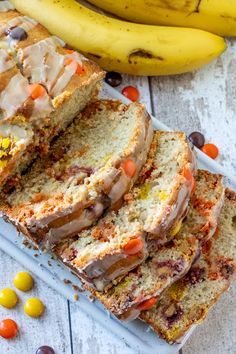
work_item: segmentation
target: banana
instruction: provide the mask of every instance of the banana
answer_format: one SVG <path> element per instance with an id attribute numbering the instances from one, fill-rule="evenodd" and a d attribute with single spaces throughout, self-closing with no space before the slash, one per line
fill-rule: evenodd
<path id="1" fill-rule="evenodd" d="M 135 24 L 104 16 L 93 11 L 73 0 L 59 0 L 55 1 L 51 0 L 12 0 L 12 2 L 19 11 L 37 20 L 43 25 L 52 33 L 60 37 L 67 43 L 98 63 L 102 67 L 107 70 L 113 70 L 130 74 L 139 75 L 158 75 L 177 74 L 191 71 L 198 68 L 214 59 L 224 51 L 226 47 L 225 41 L 220 37 L 201 30 L 169 27 L 163 27 Z"/>
<path id="2" fill-rule="evenodd" d="M 103 9 L 124 19 L 139 23 L 157 25 L 175 26 L 197 28 L 201 29 L 223 36 L 236 36 L 236 0 L 230 0 L 162 0 L 120 0 L 116 1 L 112 0 L 87 0 L 91 3 Z"/>

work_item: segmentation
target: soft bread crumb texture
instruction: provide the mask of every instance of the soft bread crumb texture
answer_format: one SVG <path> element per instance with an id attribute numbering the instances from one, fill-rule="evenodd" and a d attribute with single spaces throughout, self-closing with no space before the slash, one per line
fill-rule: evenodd
<path id="1" fill-rule="evenodd" d="M 144 182 L 137 183 L 130 194 L 131 202 L 128 202 L 116 212 L 108 213 L 96 226 L 82 232 L 78 235 L 77 240 L 72 242 L 69 248 L 78 250 L 78 254 L 72 263 L 77 266 L 91 261 L 97 257 L 101 259 L 103 254 L 113 253 L 116 249 L 120 250 L 130 237 L 137 235 L 146 229 L 153 223 L 157 224 L 161 222 L 163 214 L 168 206 L 173 204 L 176 197 L 176 190 L 184 183 L 184 178 L 181 174 L 184 167 L 189 163 L 188 148 L 185 134 L 181 133 L 165 132 L 157 132 L 154 137 L 149 157 L 152 156 L 152 163 L 154 167 L 151 173 L 151 177 Z M 148 166 L 150 162 L 148 157 Z"/>
<path id="2" fill-rule="evenodd" d="M 159 250 L 151 253 L 147 260 L 134 270 L 130 272 L 116 285 L 102 293 L 97 291 L 94 293 L 105 306 L 116 315 L 122 314 L 130 308 L 137 305 L 143 301 L 160 295 L 166 287 L 170 285 L 184 275 L 189 269 L 198 252 L 199 245 L 198 241 L 207 240 L 215 232 L 219 211 L 222 206 L 222 201 L 224 194 L 224 187 L 222 181 L 222 176 L 216 174 L 212 174 L 207 171 L 198 170 L 196 177 L 196 189 L 191 199 L 189 207 L 189 211 L 176 238 L 169 244 L 160 248 Z"/>
<path id="3" fill-rule="evenodd" d="M 141 315 L 141 319 L 150 324 L 155 331 L 166 340 L 171 343 L 178 341 L 187 331 L 193 325 L 202 322 L 207 315 L 209 310 L 216 302 L 222 294 L 230 285 L 236 269 L 236 193 L 227 189 L 225 197 L 224 205 L 220 216 L 218 228 L 214 236 L 203 245 L 202 253 L 198 261 L 192 267 L 185 277 L 177 282 L 164 292 L 158 304 L 148 311 L 144 311 Z"/>

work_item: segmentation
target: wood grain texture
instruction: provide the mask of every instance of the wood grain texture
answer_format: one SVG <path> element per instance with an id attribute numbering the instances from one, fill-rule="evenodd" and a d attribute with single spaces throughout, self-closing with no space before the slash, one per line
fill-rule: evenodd
<path id="1" fill-rule="evenodd" d="M 47 286 L 44 282 L 33 275 L 35 282 L 34 288 L 31 291 L 24 293 L 14 288 L 12 281 L 16 273 L 25 269 L 10 257 L 1 251 L 0 252 L 0 268 L 1 272 L 0 279 L 0 289 L 7 287 L 14 289 L 17 293 L 19 298 L 19 302 L 15 308 L 10 310 L 0 306 L 0 320 L 6 318 L 10 318 L 16 321 L 20 329 L 19 334 L 17 337 L 9 341 L 0 338 L 0 354 L 16 354 L 20 353 L 25 354 L 34 354 L 37 348 L 45 344 L 50 345 L 54 348 L 57 354 L 71 354 L 70 347 L 70 338 L 67 301 L 63 297 Z M 23 307 L 25 301 L 31 297 L 38 297 L 42 300 L 46 307 L 45 313 L 41 318 L 35 319 L 29 317 L 24 314 Z"/>

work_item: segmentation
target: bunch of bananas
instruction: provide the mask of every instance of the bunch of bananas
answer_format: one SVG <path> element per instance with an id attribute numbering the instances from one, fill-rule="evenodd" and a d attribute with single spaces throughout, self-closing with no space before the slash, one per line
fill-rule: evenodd
<path id="1" fill-rule="evenodd" d="M 11 0 L 17 9 L 23 13 L 34 18 L 44 25 L 52 33 L 60 37 L 67 43 L 98 63 L 107 70 L 112 70 L 137 75 L 164 75 L 184 73 L 198 68 L 209 62 L 221 54 L 226 48 L 226 43 L 220 35 L 236 35 L 236 0 L 118 0 L 88 0 L 93 4 L 131 22 L 105 16 L 90 9 L 74 0 Z"/>

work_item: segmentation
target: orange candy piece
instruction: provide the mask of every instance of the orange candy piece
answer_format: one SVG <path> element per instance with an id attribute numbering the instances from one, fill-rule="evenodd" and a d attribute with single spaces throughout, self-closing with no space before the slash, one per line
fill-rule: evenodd
<path id="1" fill-rule="evenodd" d="M 216 159 L 219 154 L 219 151 L 216 145 L 212 144 L 205 144 L 201 149 L 203 152 L 211 158 L 214 159 Z"/>
<path id="2" fill-rule="evenodd" d="M 123 87 L 122 94 L 125 96 L 129 99 L 134 102 L 138 100 L 140 95 L 139 96 L 139 92 L 138 89 L 132 86 L 128 86 L 124 88 Z"/>
<path id="3" fill-rule="evenodd" d="M 15 321 L 10 319 L 5 319 L 0 322 L 0 336 L 6 339 L 10 339 L 16 336 L 18 332 L 18 327 Z"/>
<path id="4" fill-rule="evenodd" d="M 123 249 L 126 254 L 130 255 L 134 255 L 141 251 L 143 249 L 144 245 L 144 241 L 140 238 L 136 238 L 132 239 L 125 245 Z"/>
<path id="5" fill-rule="evenodd" d="M 46 93 L 46 90 L 42 85 L 38 84 L 31 84 L 30 86 L 29 84 L 29 88 L 30 94 L 32 99 L 34 100 L 42 96 Z"/>
<path id="6" fill-rule="evenodd" d="M 75 51 L 74 50 L 70 49 L 66 49 L 66 52 L 69 54 L 71 54 Z"/>
<path id="7" fill-rule="evenodd" d="M 122 163 L 121 166 L 125 173 L 127 177 L 132 178 L 136 173 L 136 169 L 137 171 L 136 165 L 134 161 L 130 159 L 128 159 Z"/>
<path id="8" fill-rule="evenodd" d="M 157 299 L 158 298 L 155 297 L 151 298 L 145 301 L 138 305 L 138 310 L 142 311 L 147 310 L 151 308 L 156 304 L 157 300 Z"/>
<path id="9" fill-rule="evenodd" d="M 71 58 L 66 58 L 65 63 L 64 61 L 64 66 L 67 66 L 74 62 L 77 66 L 76 70 L 76 74 L 81 75 L 83 74 L 85 70 L 77 63 Z"/>
<path id="10" fill-rule="evenodd" d="M 66 58 L 64 62 L 64 66 L 68 66 L 69 65 L 73 62 L 76 62 L 71 58 Z"/>
<path id="11" fill-rule="evenodd" d="M 196 187 L 196 183 L 192 172 L 190 169 L 185 167 L 183 171 L 183 175 L 188 182 L 189 182 L 192 187 L 192 192 L 194 192 Z"/>

